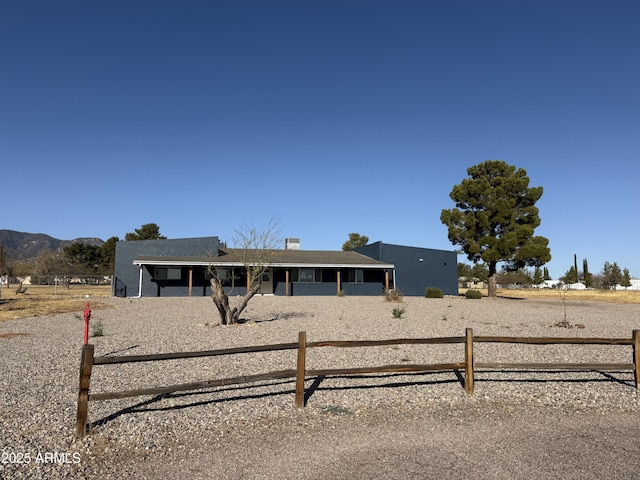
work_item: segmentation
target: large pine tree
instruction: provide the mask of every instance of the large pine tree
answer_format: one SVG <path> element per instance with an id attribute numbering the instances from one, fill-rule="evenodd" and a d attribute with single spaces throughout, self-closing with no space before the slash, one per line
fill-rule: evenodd
<path id="1" fill-rule="evenodd" d="M 551 257 L 547 239 L 540 236 L 534 236 L 534 229 L 540 225 L 540 218 L 535 204 L 543 193 L 542 187 L 529 187 L 529 179 L 524 169 L 514 167 L 501 160 L 488 160 L 466 170 L 469 177 L 453 187 L 450 197 L 455 203 L 456 208 L 442 210 L 441 220 L 448 228 L 448 239 L 455 245 L 459 245 L 469 260 L 475 263 L 482 261 L 489 267 L 489 297 L 496 297 L 496 275 L 498 262 L 505 262 L 507 270 L 515 270 L 528 266 L 539 267 L 549 261 Z"/>

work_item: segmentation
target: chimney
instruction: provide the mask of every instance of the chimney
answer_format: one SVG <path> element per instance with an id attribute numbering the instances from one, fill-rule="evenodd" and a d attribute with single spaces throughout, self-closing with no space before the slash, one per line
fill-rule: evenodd
<path id="1" fill-rule="evenodd" d="M 298 238 L 286 238 L 285 241 L 285 249 L 288 250 L 300 250 L 300 239 Z"/>

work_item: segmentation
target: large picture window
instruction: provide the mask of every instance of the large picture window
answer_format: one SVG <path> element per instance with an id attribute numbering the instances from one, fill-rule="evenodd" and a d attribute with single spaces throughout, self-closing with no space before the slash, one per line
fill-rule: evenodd
<path id="1" fill-rule="evenodd" d="M 291 281 L 296 282 L 307 283 L 322 282 L 322 269 L 306 268 L 300 268 L 298 269 L 292 269 L 291 273 L 292 277 Z"/>
<path id="2" fill-rule="evenodd" d="M 299 271 L 299 282 L 314 282 L 315 280 L 314 269 L 307 269 L 301 268 Z"/>
<path id="3" fill-rule="evenodd" d="M 220 281 L 223 286 L 232 286 L 236 283 L 243 283 L 239 282 L 240 276 L 239 272 L 232 268 L 227 268 L 223 267 L 213 268 L 210 267 L 205 270 L 205 279 L 209 280 L 214 277 L 215 277 Z"/>
<path id="4" fill-rule="evenodd" d="M 154 278 L 157 280 L 180 280 L 182 275 L 181 276 L 182 271 L 180 267 L 155 267 Z"/>

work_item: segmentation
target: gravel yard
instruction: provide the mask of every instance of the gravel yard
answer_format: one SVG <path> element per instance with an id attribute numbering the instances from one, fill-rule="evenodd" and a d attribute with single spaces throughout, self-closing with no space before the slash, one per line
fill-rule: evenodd
<path id="1" fill-rule="evenodd" d="M 2 454 L 0 478 L 115 478 L 158 479 L 184 475 L 190 478 L 560 478 L 633 478 L 640 468 L 640 398 L 631 372 L 476 372 L 475 395 L 467 395 L 455 373 L 391 374 L 307 378 L 306 389 L 311 390 L 305 410 L 294 409 L 294 379 L 89 403 L 90 434 L 82 440 L 74 437 L 79 367 L 83 328 L 81 313 L 0 322 L 0 447 Z M 567 301 L 566 319 L 577 327 L 568 329 L 553 326 L 565 317 L 561 300 L 485 300 L 405 298 L 406 313 L 399 319 L 392 318 L 395 305 L 374 297 L 255 297 L 248 306 L 243 325 L 220 327 L 211 298 L 100 299 L 114 307 L 93 311 L 92 322 L 103 324 L 104 336 L 92 338 L 96 357 L 213 349 L 264 344 L 296 342 L 300 331 L 306 331 L 308 340 L 364 340 L 419 337 L 461 336 L 469 326 L 478 335 L 630 338 L 633 329 L 640 329 L 640 305 Z M 168 385 L 296 368 L 296 350 L 265 353 L 93 367 L 91 393 Z M 307 351 L 307 369 L 393 364 L 454 362 L 463 360 L 463 344 L 419 346 L 411 345 L 341 349 L 318 348 Z M 578 362 L 631 363 L 630 346 L 540 346 L 476 344 L 475 362 Z"/>

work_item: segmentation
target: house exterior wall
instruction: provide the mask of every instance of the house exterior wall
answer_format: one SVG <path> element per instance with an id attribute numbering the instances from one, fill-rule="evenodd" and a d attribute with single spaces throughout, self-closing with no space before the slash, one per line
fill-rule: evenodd
<path id="1" fill-rule="evenodd" d="M 124 297 L 130 297 L 139 295 L 139 267 L 132 263 L 138 256 L 183 256 L 187 253 L 193 256 L 216 256 L 220 247 L 218 237 L 203 237 L 199 238 L 156 240 L 121 241 L 116 243 L 116 256 L 112 292 L 113 296 Z M 182 267 L 181 280 L 166 280 L 158 281 L 153 278 L 153 267 L 143 266 L 142 296 L 188 296 L 188 267 Z M 194 267 L 192 296 L 207 294 L 206 286 L 208 282 L 205 278 L 203 267 Z"/>
<path id="2" fill-rule="evenodd" d="M 426 288 L 433 287 L 440 288 L 445 295 L 458 295 L 457 254 L 453 251 L 440 250 L 387 244 L 378 242 L 354 249 L 354 251 L 383 262 L 395 265 L 395 272 L 396 288 L 408 296 L 424 296 Z"/>
<path id="3" fill-rule="evenodd" d="M 297 282 L 289 281 L 289 285 L 288 292 L 290 296 L 334 296 L 338 294 L 337 270 L 340 270 L 341 280 L 340 285 L 343 293 L 348 296 L 380 296 L 384 295 L 385 284 L 384 283 L 384 271 L 376 269 L 372 270 L 368 270 L 363 273 L 363 281 L 357 283 L 349 282 L 349 268 L 344 268 L 336 269 L 328 268 L 323 270 L 323 278 L 322 282 Z M 276 269 L 274 276 L 274 294 L 283 296 L 287 294 L 286 269 Z"/>

